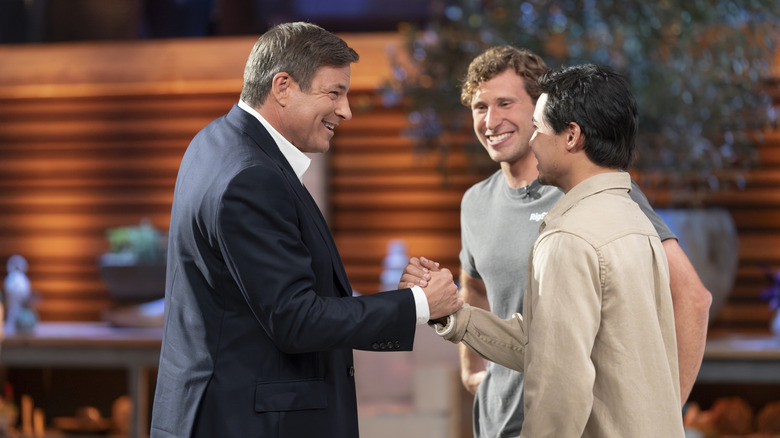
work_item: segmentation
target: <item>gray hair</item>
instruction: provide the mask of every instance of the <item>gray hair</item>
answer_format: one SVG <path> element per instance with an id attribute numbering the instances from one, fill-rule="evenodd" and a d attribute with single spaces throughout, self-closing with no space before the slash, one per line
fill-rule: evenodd
<path id="1" fill-rule="evenodd" d="M 339 37 L 314 24 L 303 22 L 279 24 L 262 35 L 255 44 L 248 58 L 244 73 L 244 82 L 240 98 L 253 107 L 261 106 L 265 101 L 271 89 L 273 78 L 277 73 L 284 72 L 290 75 L 304 92 L 309 91 L 313 77 L 321 66 L 343 67 L 358 61 L 359 55 Z"/>

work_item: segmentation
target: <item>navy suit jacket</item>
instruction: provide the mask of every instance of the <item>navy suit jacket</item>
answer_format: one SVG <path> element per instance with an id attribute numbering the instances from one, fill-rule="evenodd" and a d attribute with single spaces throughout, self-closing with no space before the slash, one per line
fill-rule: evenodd
<path id="1" fill-rule="evenodd" d="M 328 437 L 341 438 L 358 437 L 358 433 L 352 349 L 381 350 L 412 350 L 415 327 L 415 303 L 410 289 L 354 297 L 333 239 L 317 206 L 261 123 L 236 105 L 229 113 L 206 126 L 192 141 L 183 158 L 176 183 L 170 226 L 165 303 L 165 327 L 152 418 L 151 437 Z"/>

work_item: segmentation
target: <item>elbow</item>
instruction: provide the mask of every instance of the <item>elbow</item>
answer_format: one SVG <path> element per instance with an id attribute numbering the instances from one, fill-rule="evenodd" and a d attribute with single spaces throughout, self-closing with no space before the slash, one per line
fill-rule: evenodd
<path id="1" fill-rule="evenodd" d="M 713 300 L 711 292 L 703 285 L 698 288 L 696 295 L 694 299 L 694 303 L 696 307 L 700 312 L 709 313 Z"/>

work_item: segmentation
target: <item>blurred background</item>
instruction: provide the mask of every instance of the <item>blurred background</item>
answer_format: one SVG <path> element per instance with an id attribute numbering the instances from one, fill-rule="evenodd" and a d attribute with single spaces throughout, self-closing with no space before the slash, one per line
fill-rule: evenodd
<path id="1" fill-rule="evenodd" d="M 532 48 L 552 66 L 582 62 L 608 63 L 629 77 L 640 104 L 640 157 L 632 173 L 677 235 L 713 295 L 708 354 L 690 400 L 707 413 L 696 420 L 709 436 L 752 436 L 774 424 L 780 430 L 780 335 L 774 329 L 780 297 L 780 138 L 776 110 L 780 95 L 780 6 L 771 1 L 701 0 L 690 2 L 502 0 L 346 0 L 329 4 L 314 0 L 0 0 L 0 260 L 9 262 L 6 274 L 23 272 L 27 288 L 3 287 L 4 306 L 17 316 L 6 326 L 0 356 L 5 403 L 0 406 L 0 432 L 6 410 L 15 431 L 32 433 L 36 407 L 48 436 L 67 431 L 143 436 L 147 419 L 144 402 L 153 393 L 164 273 L 165 241 L 178 162 L 194 133 L 237 103 L 245 60 L 257 36 L 279 21 L 311 20 L 343 37 L 362 57 L 353 67 L 350 100 L 355 118 L 339 127 L 328 155 L 318 157 L 307 182 L 328 219 L 355 292 L 372 293 L 392 287 L 396 259 L 418 254 L 433 258 L 454 271 L 458 269 L 460 200 L 464 190 L 497 169 L 474 139 L 469 111 L 458 103 L 458 84 L 472 58 L 491 45 L 508 44 Z M 422 331 L 414 352 L 386 355 L 357 352 L 362 435 L 371 438 L 389 436 L 470 436 L 470 396 L 459 386 L 457 350 Z M 116 428 L 118 420 L 136 427 Z M 432 401 L 426 394 L 448 394 Z"/>

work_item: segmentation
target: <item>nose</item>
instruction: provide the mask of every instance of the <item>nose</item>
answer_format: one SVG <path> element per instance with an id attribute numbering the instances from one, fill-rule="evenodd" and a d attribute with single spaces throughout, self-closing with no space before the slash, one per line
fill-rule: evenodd
<path id="1" fill-rule="evenodd" d="M 345 120 L 350 120 L 352 117 L 351 109 L 350 108 L 348 98 L 344 96 L 340 98 L 336 108 L 336 115 L 341 118 Z"/>
<path id="2" fill-rule="evenodd" d="M 502 117 L 499 110 L 491 106 L 487 110 L 485 116 L 485 125 L 488 130 L 493 130 L 499 126 L 502 120 Z"/>

